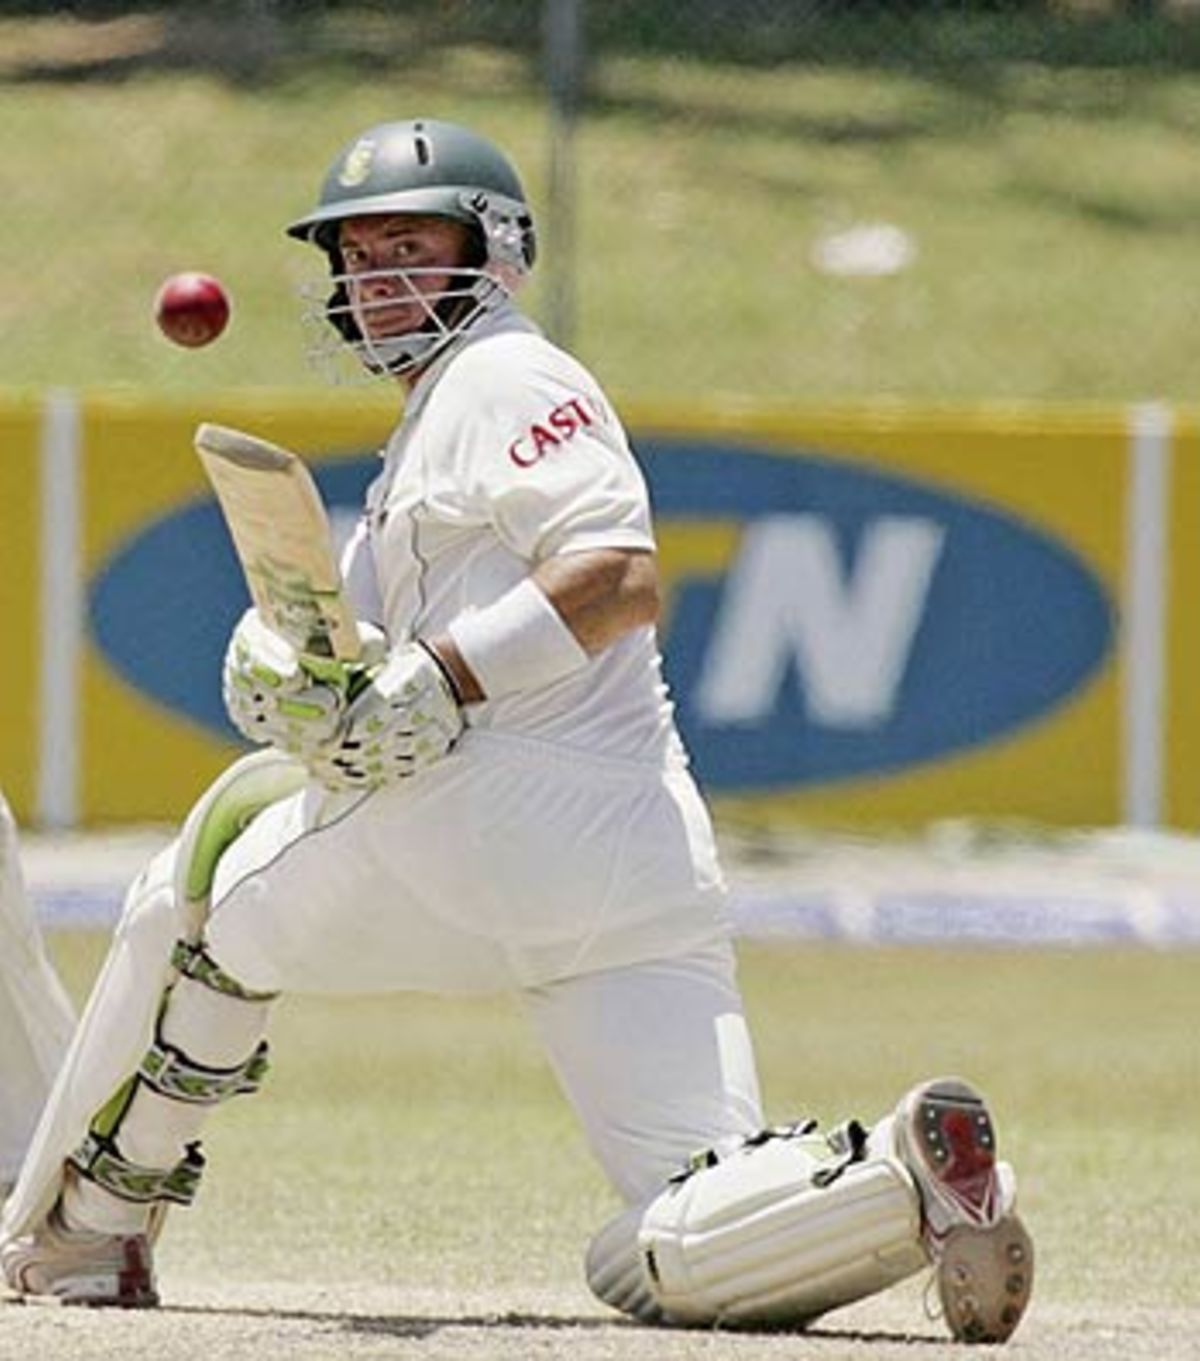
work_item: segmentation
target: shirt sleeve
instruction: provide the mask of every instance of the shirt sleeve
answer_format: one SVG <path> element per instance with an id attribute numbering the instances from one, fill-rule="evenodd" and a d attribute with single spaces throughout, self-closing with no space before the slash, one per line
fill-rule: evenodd
<path id="1" fill-rule="evenodd" d="M 560 372 L 547 368 L 514 373 L 508 385 L 489 383 L 463 424 L 458 447 L 463 484 L 504 545 L 531 563 L 560 554 L 612 547 L 651 551 L 655 547 L 647 488 L 618 417 L 594 381 L 577 365 Z"/>
<path id="2" fill-rule="evenodd" d="M 384 614 L 367 514 L 363 514 L 358 520 L 341 553 L 340 566 L 346 594 L 354 613 L 358 619 L 382 625 Z"/>

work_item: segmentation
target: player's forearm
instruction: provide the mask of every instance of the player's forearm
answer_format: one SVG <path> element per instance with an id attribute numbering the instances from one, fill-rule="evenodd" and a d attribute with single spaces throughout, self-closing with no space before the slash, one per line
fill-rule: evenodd
<path id="1" fill-rule="evenodd" d="M 535 569 L 532 577 L 584 649 L 592 656 L 605 649 L 630 630 L 656 620 L 660 603 L 655 558 L 650 552 L 617 549 L 604 549 L 547 559 Z"/>
<path id="2" fill-rule="evenodd" d="M 657 572 L 652 553 L 619 549 L 604 549 L 548 559 L 537 567 L 530 578 L 581 653 L 581 661 L 600 652 L 634 628 L 655 621 L 659 607 Z M 425 641 L 440 659 L 466 704 L 491 698 L 450 632 Z"/>

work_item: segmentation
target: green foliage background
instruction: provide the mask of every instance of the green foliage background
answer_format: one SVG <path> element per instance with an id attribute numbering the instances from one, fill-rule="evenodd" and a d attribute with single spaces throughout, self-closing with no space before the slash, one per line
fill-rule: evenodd
<path id="1" fill-rule="evenodd" d="M 589 7 L 590 56 L 576 142 L 576 348 L 618 394 L 648 398 L 785 400 L 897 397 L 932 400 L 1192 398 L 1200 273 L 1200 22 L 1170 15 L 1069 18 L 1031 5 L 999 14 L 984 6 L 762 6 L 733 26 L 727 8 L 620 4 Z M 280 229 L 308 206 L 335 150 L 372 122 L 424 113 L 470 123 L 506 145 L 523 169 L 548 248 L 527 303 L 545 318 L 547 279 L 566 247 L 548 212 L 549 130 L 538 4 L 275 5 L 270 23 L 250 24 L 248 5 L 175 5 L 167 13 L 78 6 L 104 19 L 0 17 L 0 171 L 6 216 L 0 259 L 0 380 L 10 385 L 113 384 L 159 389 L 308 384 L 293 288 L 314 261 Z M 221 343 L 199 354 L 170 349 L 150 324 L 150 301 L 163 275 L 187 267 L 219 273 L 235 295 L 235 322 Z M 901 227 L 917 250 L 912 266 L 890 277 L 835 277 L 815 268 L 812 249 L 825 235 L 872 222 Z"/>

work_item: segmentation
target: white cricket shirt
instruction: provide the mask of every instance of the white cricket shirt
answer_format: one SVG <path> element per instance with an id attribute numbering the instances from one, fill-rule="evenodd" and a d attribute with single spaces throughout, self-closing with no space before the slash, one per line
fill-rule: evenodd
<path id="1" fill-rule="evenodd" d="M 505 305 L 475 328 L 465 342 L 431 367 L 414 386 L 402 420 L 385 449 L 383 471 L 368 492 L 365 513 L 342 563 L 359 616 L 379 621 L 393 644 L 405 638 L 437 635 L 458 613 L 488 606 L 547 557 L 602 548 L 654 549 L 647 488 L 619 420 L 594 378 L 577 361 L 550 343 L 514 306 Z M 609 756 L 674 765 L 684 760 L 664 684 L 654 628 L 633 629 L 577 672 L 548 686 L 468 707 L 470 727 L 525 736 Z"/>

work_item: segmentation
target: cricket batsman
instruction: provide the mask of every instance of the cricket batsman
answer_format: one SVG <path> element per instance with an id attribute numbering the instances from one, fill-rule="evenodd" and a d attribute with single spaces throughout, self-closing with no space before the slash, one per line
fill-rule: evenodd
<path id="1" fill-rule="evenodd" d="M 3 795 L 0 791 L 0 1202 L 6 1197 L 18 1175 L 24 1155 L 74 1029 L 75 1019 L 69 1000 L 47 956 L 20 867 L 17 824 Z"/>
<path id="2" fill-rule="evenodd" d="M 535 261 L 535 223 L 515 167 L 491 141 L 455 124 L 420 118 L 371 126 L 336 154 L 313 207 L 287 229 L 324 267 L 312 309 L 325 352 L 350 354 L 367 373 L 399 384 L 406 398 L 342 565 L 363 636 L 363 660 L 341 677 L 315 673 L 250 611 L 233 632 L 223 675 L 228 713 L 259 750 L 235 764 L 198 803 L 179 836 L 139 877 L 3 1223 L 2 1268 L 15 1291 L 76 1302 L 150 1306 L 158 1301 L 152 1256 L 167 1206 L 191 1202 L 204 1172 L 200 1135 L 213 1107 L 261 1085 L 272 1001 L 280 992 L 515 991 L 523 1000 L 565 1096 L 624 1208 L 596 1233 L 585 1258 L 588 1281 L 601 1300 L 648 1324 L 794 1327 L 932 1267 L 950 1334 L 967 1342 L 1002 1342 L 1016 1327 L 1032 1291 L 1032 1243 L 1015 1211 L 1015 1176 L 998 1157 L 994 1119 L 980 1093 L 958 1076 L 917 1084 L 876 1124 L 765 1126 L 709 814 L 690 772 L 662 675 L 655 626 L 659 604 L 654 536 L 645 484 L 612 403 L 582 364 L 547 341 L 513 300 Z"/>

